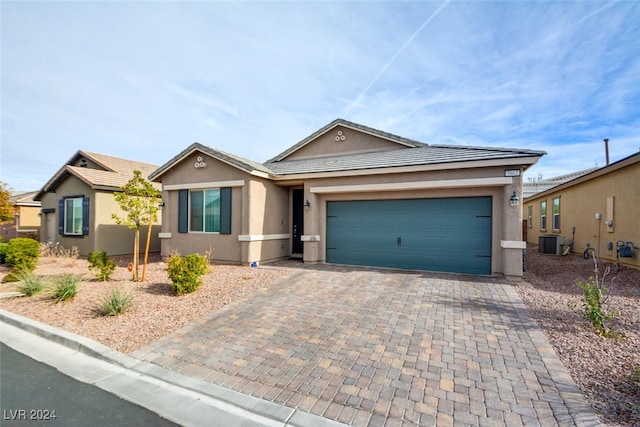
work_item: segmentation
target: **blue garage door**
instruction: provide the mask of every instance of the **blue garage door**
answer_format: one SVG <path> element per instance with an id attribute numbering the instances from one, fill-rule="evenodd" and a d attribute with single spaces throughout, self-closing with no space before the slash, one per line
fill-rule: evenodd
<path id="1" fill-rule="evenodd" d="M 327 263 L 376 266 L 395 268 L 480 274 L 491 274 L 491 197 L 476 197 L 472 198 L 450 198 L 327 202 Z"/>

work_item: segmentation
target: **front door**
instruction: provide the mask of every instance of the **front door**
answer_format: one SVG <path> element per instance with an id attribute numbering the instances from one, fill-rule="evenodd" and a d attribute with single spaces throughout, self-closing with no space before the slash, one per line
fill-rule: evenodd
<path id="1" fill-rule="evenodd" d="M 50 243 L 54 244 L 56 241 L 56 228 L 55 213 L 51 212 L 47 212 L 49 213 L 45 213 L 45 243 Z"/>
<path id="2" fill-rule="evenodd" d="M 292 217 L 292 255 L 299 255 L 303 254 L 303 243 L 301 239 L 304 229 L 304 189 L 294 189 L 292 192 L 292 204 L 293 208 Z"/>

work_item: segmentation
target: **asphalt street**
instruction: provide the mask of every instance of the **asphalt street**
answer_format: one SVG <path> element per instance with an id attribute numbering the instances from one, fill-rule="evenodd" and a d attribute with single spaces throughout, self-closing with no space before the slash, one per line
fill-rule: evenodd
<path id="1" fill-rule="evenodd" d="M 177 425 L 140 406 L 119 398 L 97 387 L 76 380 L 47 365 L 26 356 L 0 342 L 0 426 L 66 426 L 175 426 Z"/>

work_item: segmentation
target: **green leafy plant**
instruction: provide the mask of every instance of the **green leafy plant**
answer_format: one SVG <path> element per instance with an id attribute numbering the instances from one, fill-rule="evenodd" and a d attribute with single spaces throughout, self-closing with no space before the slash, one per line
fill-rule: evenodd
<path id="1" fill-rule="evenodd" d="M 584 282 L 580 280 L 576 284 L 582 291 L 583 303 L 582 307 L 583 309 L 582 313 L 586 320 L 590 321 L 598 334 L 607 337 L 614 337 L 618 335 L 615 330 L 606 323 L 617 316 L 615 312 L 606 312 L 605 307 L 606 301 L 608 297 L 608 290 L 605 285 L 606 279 L 610 272 L 610 266 L 607 267 L 600 277 L 599 265 L 594 255 L 594 268 L 595 276 L 589 277 L 588 281 Z M 576 304 L 568 304 L 574 309 Z M 611 282 L 615 281 L 615 277 Z"/>
<path id="2" fill-rule="evenodd" d="M 6 254 L 8 243 L 0 242 L 0 264 L 5 264 Z"/>
<path id="3" fill-rule="evenodd" d="M 96 251 L 88 254 L 89 270 L 99 270 L 95 277 L 100 281 L 108 281 L 115 270 L 116 266 L 115 262 L 111 259 L 110 259 L 105 251 Z"/>
<path id="4" fill-rule="evenodd" d="M 169 258 L 168 263 L 168 275 L 172 283 L 172 288 L 177 295 L 194 292 L 200 286 L 202 282 L 201 276 L 208 272 L 208 262 L 207 258 L 199 254 L 189 254 L 184 256 L 174 255 Z"/>
<path id="5" fill-rule="evenodd" d="M 131 307 L 133 300 L 133 295 L 117 287 L 105 295 L 98 301 L 98 305 L 97 312 L 104 316 L 116 316 L 124 313 Z"/>
<path id="6" fill-rule="evenodd" d="M 3 278 L 3 282 L 14 282 L 19 280 L 17 276 L 18 272 L 22 270 L 32 272 L 37 265 L 40 251 L 39 242 L 29 238 L 14 238 L 9 241 L 6 248 L 5 259 L 6 264 L 13 267 L 12 272 Z"/>
<path id="7" fill-rule="evenodd" d="M 79 286 L 82 281 L 82 277 L 77 275 L 71 274 L 66 274 L 55 277 L 53 285 L 52 290 L 52 295 L 55 301 L 58 302 L 67 301 L 73 298 L 78 293 Z"/>
<path id="8" fill-rule="evenodd" d="M 23 270 L 17 270 L 14 274 L 19 281 L 17 287 L 20 292 L 30 297 L 36 294 L 41 292 L 45 287 L 46 280 L 41 277 L 35 275 L 31 272 Z"/>

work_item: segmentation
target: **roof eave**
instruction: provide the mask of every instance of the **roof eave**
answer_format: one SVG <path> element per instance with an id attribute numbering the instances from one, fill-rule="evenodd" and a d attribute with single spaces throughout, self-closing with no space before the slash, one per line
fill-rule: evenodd
<path id="1" fill-rule="evenodd" d="M 535 194 L 524 199 L 523 202 L 529 200 L 534 200 L 539 197 L 545 197 L 552 193 L 563 190 L 609 173 L 631 165 L 636 163 L 640 163 L 640 152 L 631 155 L 620 160 L 586 174 L 580 176 L 571 180 L 554 186 L 548 189 Z"/>
<path id="2" fill-rule="evenodd" d="M 304 179 L 327 178 L 345 177 L 375 175 L 418 172 L 445 170 L 464 169 L 483 167 L 520 166 L 525 170 L 535 164 L 542 155 L 519 157 L 483 160 L 459 161 L 436 163 L 430 163 L 418 165 L 384 167 L 372 168 L 352 169 L 336 171 L 326 171 L 285 174 L 276 175 L 273 179 L 279 182 L 304 180 Z"/>

